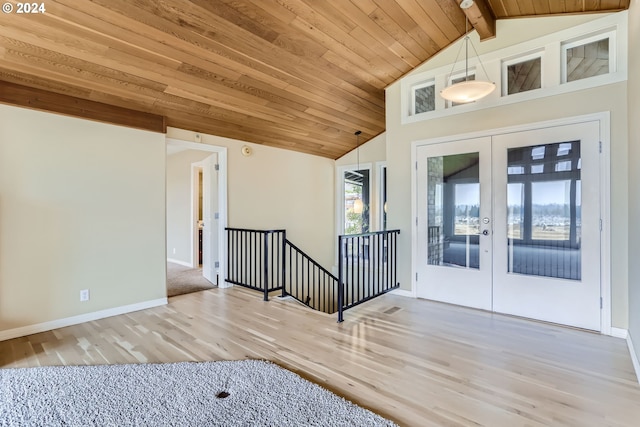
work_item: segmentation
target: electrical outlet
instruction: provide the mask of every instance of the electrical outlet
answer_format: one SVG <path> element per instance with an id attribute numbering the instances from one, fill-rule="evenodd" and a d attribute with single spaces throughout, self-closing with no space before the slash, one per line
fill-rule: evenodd
<path id="1" fill-rule="evenodd" d="M 90 298 L 90 294 L 88 289 L 85 289 L 80 291 L 80 300 L 81 302 L 88 301 Z"/>

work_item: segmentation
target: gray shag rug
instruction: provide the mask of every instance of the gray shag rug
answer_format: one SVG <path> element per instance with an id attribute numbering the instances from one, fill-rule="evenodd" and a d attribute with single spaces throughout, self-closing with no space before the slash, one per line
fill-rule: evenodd
<path id="1" fill-rule="evenodd" d="M 0 369 L 0 425 L 5 426 L 395 426 L 396 424 L 352 403 L 293 373 L 269 362 L 253 360 L 236 361 L 84 366 L 62 366 L 12 369 Z"/>

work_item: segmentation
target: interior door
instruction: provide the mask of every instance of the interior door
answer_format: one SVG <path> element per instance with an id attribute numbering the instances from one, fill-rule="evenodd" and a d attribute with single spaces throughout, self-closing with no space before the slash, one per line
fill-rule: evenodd
<path id="1" fill-rule="evenodd" d="M 418 233 L 418 277 L 417 296 L 424 298 L 488 310 L 492 310 L 491 195 L 491 138 L 477 138 L 417 147 L 418 167 L 417 173 Z"/>
<path id="2" fill-rule="evenodd" d="M 581 123 L 422 146 L 417 148 L 417 213 L 417 296 L 440 301 L 594 330 L 601 330 L 600 229 L 600 190 L 599 121 Z"/>
<path id="3" fill-rule="evenodd" d="M 203 217 L 202 246 L 203 258 L 202 267 L 203 276 L 213 284 L 217 284 L 217 269 L 216 265 L 219 261 L 218 250 L 218 227 L 216 215 L 218 211 L 217 184 L 218 175 L 216 170 L 217 158 L 217 154 L 214 153 L 202 161 L 203 167 Z"/>
<path id="4" fill-rule="evenodd" d="M 582 123 L 501 135 L 493 136 L 493 167 L 494 217 L 495 223 L 494 246 L 493 297 L 494 311 L 600 331 L 600 199 L 599 122 Z"/>

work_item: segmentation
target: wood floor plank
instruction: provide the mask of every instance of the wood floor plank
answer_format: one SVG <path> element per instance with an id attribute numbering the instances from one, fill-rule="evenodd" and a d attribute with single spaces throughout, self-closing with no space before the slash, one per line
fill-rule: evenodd
<path id="1" fill-rule="evenodd" d="M 624 340 L 568 328 L 421 300 L 415 300 L 389 294 L 345 312 L 345 323 L 337 324 L 334 316 L 312 311 L 290 300 L 262 301 L 262 294 L 236 287 L 229 289 L 214 289 L 170 298 L 168 305 L 85 323 L 52 331 L 0 342 L 0 368 L 54 365 L 79 365 L 217 360 L 266 359 L 285 367 L 356 403 L 406 426 L 635 426 L 640 415 L 640 387 Z"/>

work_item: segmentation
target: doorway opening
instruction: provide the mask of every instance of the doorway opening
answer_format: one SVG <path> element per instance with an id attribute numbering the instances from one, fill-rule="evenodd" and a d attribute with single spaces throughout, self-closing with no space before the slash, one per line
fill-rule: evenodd
<path id="1" fill-rule="evenodd" d="M 225 287 L 219 280 L 224 276 L 224 228 L 226 224 L 226 148 L 167 138 L 166 194 L 167 278 L 167 295 L 173 296 L 211 288 L 217 286 Z"/>

